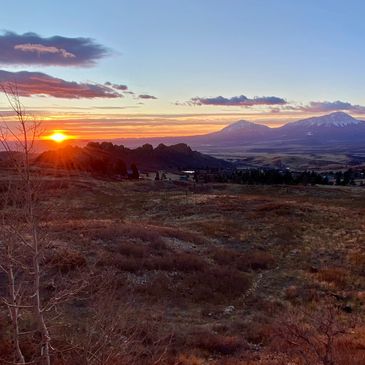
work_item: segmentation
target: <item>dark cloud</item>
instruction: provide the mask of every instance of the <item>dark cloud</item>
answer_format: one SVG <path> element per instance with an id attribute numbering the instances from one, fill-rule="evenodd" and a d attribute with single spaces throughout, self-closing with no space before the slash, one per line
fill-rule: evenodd
<path id="1" fill-rule="evenodd" d="M 124 91 L 128 90 L 128 87 L 125 85 L 121 84 L 117 84 L 109 82 L 106 82 L 105 85 L 113 88 L 114 89 L 122 91 Z"/>
<path id="2" fill-rule="evenodd" d="M 241 96 L 236 96 L 228 98 L 221 96 L 209 98 L 204 98 L 200 97 L 192 98 L 188 103 L 191 105 L 203 105 L 224 106 L 246 106 L 248 107 L 256 105 L 283 105 L 287 103 L 285 99 L 273 96 L 265 97 L 260 97 L 248 98 L 243 95 L 239 95 Z"/>
<path id="3" fill-rule="evenodd" d="M 137 98 L 144 99 L 151 99 L 155 100 L 158 98 L 152 95 L 145 94 L 141 94 L 137 96 L 139 97 Z"/>
<path id="4" fill-rule="evenodd" d="M 52 96 L 58 98 L 78 99 L 81 98 L 117 98 L 122 97 L 122 95 L 109 86 L 90 83 L 82 83 L 66 81 L 62 79 L 53 77 L 44 73 L 23 71 L 17 72 L 11 72 L 0 70 L 0 84 L 6 85 L 9 84 L 15 86 L 19 95 L 27 97 L 35 95 L 44 96 Z"/>
<path id="5" fill-rule="evenodd" d="M 309 112 L 322 112 L 343 111 L 347 111 L 349 112 L 365 114 L 365 106 L 350 104 L 352 103 L 337 100 L 332 102 L 327 101 L 321 102 L 311 102 L 307 105 L 294 107 L 293 109 Z"/>
<path id="6" fill-rule="evenodd" d="M 0 37 L 0 64 L 13 65 L 36 65 L 59 66 L 91 66 L 98 60 L 106 56 L 109 52 L 107 48 L 97 43 L 92 38 L 71 38 L 59 36 L 55 36 L 46 38 L 42 37 L 35 33 L 31 33 L 17 34 L 13 32 L 5 32 Z"/>

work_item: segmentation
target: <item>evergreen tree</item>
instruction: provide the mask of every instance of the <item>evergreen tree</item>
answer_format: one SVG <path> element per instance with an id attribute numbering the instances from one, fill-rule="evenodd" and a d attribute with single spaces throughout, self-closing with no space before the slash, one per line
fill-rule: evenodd
<path id="1" fill-rule="evenodd" d="M 132 172 L 131 177 L 133 179 L 139 179 L 139 172 L 137 167 L 136 164 L 132 163 L 134 164 L 131 164 L 131 168 Z"/>

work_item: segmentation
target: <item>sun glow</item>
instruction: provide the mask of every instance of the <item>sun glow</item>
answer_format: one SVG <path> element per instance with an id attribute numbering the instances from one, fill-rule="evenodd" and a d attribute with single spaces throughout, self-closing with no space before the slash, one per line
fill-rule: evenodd
<path id="1" fill-rule="evenodd" d="M 55 131 L 54 133 L 47 137 L 49 138 L 46 139 L 49 139 L 57 143 L 61 143 L 70 138 L 70 137 L 62 132 L 58 131 Z"/>

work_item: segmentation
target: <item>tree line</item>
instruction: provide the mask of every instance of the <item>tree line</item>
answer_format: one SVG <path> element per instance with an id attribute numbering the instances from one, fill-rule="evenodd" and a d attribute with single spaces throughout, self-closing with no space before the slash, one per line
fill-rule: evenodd
<path id="1" fill-rule="evenodd" d="M 253 185 L 274 185 L 278 184 L 289 185 L 328 185 L 351 186 L 357 185 L 356 180 L 365 179 L 365 170 L 357 171 L 350 169 L 344 171 L 320 173 L 313 171 L 306 171 L 298 172 L 287 170 L 251 168 L 251 169 L 224 171 L 207 171 L 201 172 L 197 171 L 194 176 L 194 180 L 197 182 L 214 182 L 231 183 Z M 363 185 L 362 180 L 359 185 Z"/>

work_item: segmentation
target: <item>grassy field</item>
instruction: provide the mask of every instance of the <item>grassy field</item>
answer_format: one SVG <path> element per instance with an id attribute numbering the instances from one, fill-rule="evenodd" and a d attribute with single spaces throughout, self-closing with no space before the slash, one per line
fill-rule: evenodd
<path id="1" fill-rule="evenodd" d="M 265 148 L 259 145 L 258 146 L 232 147 L 201 147 L 201 151 L 217 158 L 220 158 L 237 163 L 241 167 L 249 168 L 253 167 L 255 168 L 260 167 L 277 168 L 288 167 L 294 170 L 305 171 L 303 170 L 332 171 L 347 169 L 350 167 L 361 169 L 365 167 L 365 153 L 363 149 L 339 148 L 337 150 L 321 148 L 316 149 L 312 146 L 306 148 L 305 146 L 295 145 L 286 148 L 275 147 L 271 148 Z"/>
<path id="2" fill-rule="evenodd" d="M 67 282 L 84 281 L 83 290 L 66 303 L 59 306 L 52 333 L 56 349 L 61 349 L 55 359 L 56 364 L 175 364 L 188 365 L 211 364 L 363 364 L 365 360 L 365 329 L 363 322 L 365 291 L 365 189 L 332 187 L 211 185 L 164 181 L 117 182 L 92 179 L 87 176 L 54 176 L 50 174 L 43 181 L 44 206 L 47 212 L 42 219 L 42 229 L 49 242 L 43 263 L 47 274 L 43 281 L 44 295 Z M 85 339 L 92 337 L 109 336 L 110 343 L 100 346 L 99 351 L 113 354 L 113 346 L 125 349 L 100 362 L 84 361 L 79 351 L 65 351 L 69 344 L 85 349 Z M 0 331 L 3 345 L 9 341 L 6 331 Z M 326 352 L 330 346 L 333 362 L 326 362 Z M 86 345 L 93 347 L 91 339 Z M 0 349 L 6 354 L 6 346 Z"/>

